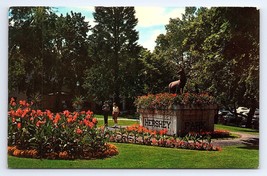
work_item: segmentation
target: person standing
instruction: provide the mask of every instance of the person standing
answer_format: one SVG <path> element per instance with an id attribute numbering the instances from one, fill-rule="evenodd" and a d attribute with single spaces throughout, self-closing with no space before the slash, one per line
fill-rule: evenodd
<path id="1" fill-rule="evenodd" d="M 102 105 L 102 109 L 104 117 L 104 124 L 107 128 L 108 124 L 108 116 L 110 109 L 110 107 L 107 101 L 105 101 L 103 107 Z"/>
<path id="2" fill-rule="evenodd" d="M 112 116 L 114 121 L 114 127 L 116 128 L 118 126 L 117 121 L 118 116 L 120 111 L 119 112 L 119 108 L 115 102 L 113 104 Z"/>

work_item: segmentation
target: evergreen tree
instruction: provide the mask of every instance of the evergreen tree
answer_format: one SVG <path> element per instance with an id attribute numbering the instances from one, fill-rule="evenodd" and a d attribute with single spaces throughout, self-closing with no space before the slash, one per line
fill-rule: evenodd
<path id="1" fill-rule="evenodd" d="M 135 12 L 134 7 L 95 7 L 95 11 L 93 14 L 96 24 L 92 30 L 92 34 L 90 37 L 90 49 L 94 62 L 94 66 L 87 71 L 84 87 L 88 90 L 89 94 L 101 100 L 110 98 L 112 95 L 116 102 L 120 103 L 120 97 L 128 94 L 134 85 L 134 81 L 129 83 L 132 77 L 134 80 L 137 73 L 137 69 L 134 63 L 137 59 L 139 54 L 140 48 L 137 43 L 138 37 L 138 33 L 135 28 L 138 21 L 135 17 Z M 98 77 L 95 77 L 97 73 Z"/>

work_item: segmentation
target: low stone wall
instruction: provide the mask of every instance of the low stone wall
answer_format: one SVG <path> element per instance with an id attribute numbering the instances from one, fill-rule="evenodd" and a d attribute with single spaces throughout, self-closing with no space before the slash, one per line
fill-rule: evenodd
<path id="1" fill-rule="evenodd" d="M 190 132 L 198 132 L 202 130 L 205 131 L 214 131 L 214 118 L 217 112 L 217 105 L 180 105 L 174 107 L 170 109 L 137 109 L 140 114 L 140 124 L 145 127 L 157 131 L 161 130 L 165 128 L 168 130 L 167 135 L 179 135 Z"/>

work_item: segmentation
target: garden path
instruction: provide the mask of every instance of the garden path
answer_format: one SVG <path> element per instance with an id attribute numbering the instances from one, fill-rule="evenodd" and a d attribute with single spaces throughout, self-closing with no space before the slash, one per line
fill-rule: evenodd
<path id="1" fill-rule="evenodd" d="M 216 146 L 218 146 L 217 145 L 222 147 L 225 146 L 235 145 L 244 144 L 248 147 L 257 148 L 259 148 L 259 135 L 250 134 L 246 133 L 238 132 L 230 132 L 241 137 L 238 138 L 230 139 L 218 139 L 212 140 L 212 144 Z"/>

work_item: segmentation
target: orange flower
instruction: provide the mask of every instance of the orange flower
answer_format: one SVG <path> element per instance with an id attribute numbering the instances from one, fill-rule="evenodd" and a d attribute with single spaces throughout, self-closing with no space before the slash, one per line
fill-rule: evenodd
<path id="1" fill-rule="evenodd" d="M 53 114 L 50 110 L 46 110 L 46 115 L 50 118 L 48 119 L 53 120 Z"/>
<path id="2" fill-rule="evenodd" d="M 72 118 L 67 118 L 67 122 L 70 123 L 72 122 Z"/>
<path id="3" fill-rule="evenodd" d="M 21 123 L 17 123 L 17 128 L 20 129 L 21 127 Z"/>
<path id="4" fill-rule="evenodd" d="M 86 114 L 86 112 L 85 111 L 81 111 L 80 114 Z"/>
<path id="5" fill-rule="evenodd" d="M 21 116 L 23 113 L 23 111 L 19 108 L 18 110 L 17 108 L 16 115 L 16 116 L 21 117 Z"/>
<path id="6" fill-rule="evenodd" d="M 24 100 L 20 100 L 19 103 L 20 105 L 25 106 L 26 106 L 26 101 Z"/>
<path id="7" fill-rule="evenodd" d="M 68 155 L 67 151 L 63 151 L 65 152 L 60 152 L 59 154 L 59 158 L 65 159 L 68 158 Z"/>
<path id="8" fill-rule="evenodd" d="M 97 122 L 98 122 L 96 118 L 93 118 L 92 121 L 95 125 Z"/>
<path id="9" fill-rule="evenodd" d="M 60 119 L 60 115 L 61 114 L 57 113 L 54 120 L 53 119 L 53 123 L 58 123 L 58 122 Z"/>
<path id="10" fill-rule="evenodd" d="M 160 136 L 161 135 L 165 135 L 166 134 L 168 130 L 165 128 L 159 131 Z"/>
<path id="11" fill-rule="evenodd" d="M 26 108 L 26 110 L 25 108 L 23 112 L 21 116 L 23 119 L 29 111 L 29 108 Z"/>
<path id="12" fill-rule="evenodd" d="M 43 114 L 44 113 L 40 110 L 37 110 L 36 113 L 37 116 L 42 116 Z"/>
<path id="13" fill-rule="evenodd" d="M 86 123 L 86 127 L 87 126 L 91 128 L 92 128 L 96 125 L 95 124 L 89 121 Z"/>

